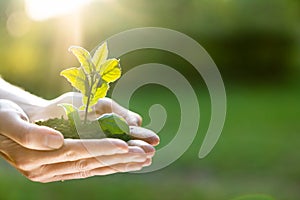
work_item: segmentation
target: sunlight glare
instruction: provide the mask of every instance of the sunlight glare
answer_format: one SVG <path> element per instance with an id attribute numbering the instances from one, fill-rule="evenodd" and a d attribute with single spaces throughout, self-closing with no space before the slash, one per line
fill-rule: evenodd
<path id="1" fill-rule="evenodd" d="M 91 2 L 91 0 L 25 0 L 26 11 L 29 17 L 33 20 L 40 21 L 70 13 L 78 11 L 81 7 Z"/>

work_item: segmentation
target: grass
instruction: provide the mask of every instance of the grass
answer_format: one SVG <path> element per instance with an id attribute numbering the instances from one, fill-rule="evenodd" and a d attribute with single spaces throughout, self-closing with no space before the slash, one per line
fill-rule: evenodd
<path id="1" fill-rule="evenodd" d="M 30 182 L 6 165 L 1 165 L 0 199 L 65 199 L 146 199 L 195 199 L 214 200 L 233 199 L 237 197 L 252 194 L 261 194 L 261 199 L 283 199 L 293 200 L 300 199 L 299 185 L 300 173 L 300 162 L 298 150 L 300 139 L 299 106 L 300 94 L 298 88 L 294 86 L 275 86 L 273 87 L 255 87 L 227 88 L 228 102 L 228 109 L 226 123 L 221 138 L 209 156 L 201 160 L 197 156 L 203 137 L 209 121 L 209 99 L 206 94 L 200 95 L 201 119 L 201 127 L 198 134 L 193 143 L 183 156 L 171 165 L 161 170 L 145 174 L 119 174 L 103 177 L 95 177 L 84 180 L 78 180 L 47 184 L 42 184 Z M 148 110 L 151 104 L 159 102 L 165 106 L 168 116 L 165 126 L 160 133 L 162 142 L 158 148 L 162 147 L 172 140 L 178 127 L 180 112 L 178 108 L 179 103 L 174 99 L 174 95 L 163 88 L 146 86 L 150 88 L 142 88 L 136 92 L 131 102 L 132 109 L 142 113 L 146 125 L 149 121 Z"/>

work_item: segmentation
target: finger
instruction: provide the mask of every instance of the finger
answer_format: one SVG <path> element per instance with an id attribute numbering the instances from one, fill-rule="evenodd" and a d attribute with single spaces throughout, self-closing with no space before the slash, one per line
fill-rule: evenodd
<path id="1" fill-rule="evenodd" d="M 149 158 L 143 163 L 143 167 L 146 167 L 151 165 L 152 164 L 152 160 L 153 159 Z"/>
<path id="2" fill-rule="evenodd" d="M 22 147 L 18 144 L 12 140 L 5 136 L 1 134 L 0 135 L 0 146 L 1 156 L 8 162 L 13 165 L 14 160 L 9 153 L 5 150 L 10 149 L 13 151 L 19 151 L 21 148 L 24 149 L 26 148 Z"/>
<path id="3" fill-rule="evenodd" d="M 153 157 L 155 153 L 155 151 L 154 147 L 145 142 L 141 140 L 131 140 L 127 142 L 129 146 L 136 146 L 142 148 L 145 152 L 147 154 L 148 158 Z"/>
<path id="4" fill-rule="evenodd" d="M 2 151 L 11 156 L 14 162 L 15 167 L 26 171 L 27 170 L 35 169 L 37 165 L 40 166 L 50 164 L 66 162 L 106 155 L 111 155 L 123 153 L 128 153 L 128 145 L 124 141 L 117 139 L 106 139 L 99 139 L 101 140 L 93 139 L 89 140 L 89 139 L 80 140 L 78 139 L 74 140 L 70 139 L 66 139 L 63 147 L 57 150 L 53 151 L 37 151 L 24 148 L 20 148 L 20 146 L 16 146 L 15 148 L 12 148 L 11 145 L 2 145 Z"/>
<path id="5" fill-rule="evenodd" d="M 57 155 L 58 152 L 61 157 L 62 155 L 61 159 L 54 160 L 57 161 L 64 160 L 65 158 L 65 161 L 72 161 L 87 158 L 106 155 L 112 155 L 116 154 L 127 153 L 129 149 L 127 143 L 123 141 L 118 139 L 109 138 L 105 138 L 103 139 L 81 139 L 83 140 L 75 139 L 66 139 L 65 142 L 64 148 L 63 148 L 56 153 L 57 152 L 51 152 L 54 159 Z"/>
<path id="6" fill-rule="evenodd" d="M 41 179 L 49 179 L 54 176 L 68 174 L 72 174 L 85 171 L 89 171 L 95 169 L 103 167 L 111 166 L 122 163 L 128 163 L 135 162 L 144 163 L 148 161 L 147 156 L 141 148 L 137 147 L 129 147 L 129 152 L 125 154 L 118 154 L 114 155 L 102 156 L 69 162 L 59 163 L 47 165 L 42 166 L 30 171 L 29 173 L 32 174 Z"/>
<path id="7" fill-rule="evenodd" d="M 76 179 L 80 179 L 95 176 L 100 176 L 112 174 L 120 172 L 125 172 L 141 170 L 143 166 L 143 163 L 136 163 L 132 162 L 134 163 L 117 164 L 112 166 L 103 167 L 95 169 L 88 171 L 77 172 L 77 173 L 61 175 L 55 176 L 49 179 L 43 180 L 40 182 L 49 182 L 69 180 Z"/>
<path id="8" fill-rule="evenodd" d="M 142 122 L 142 120 L 141 116 L 119 105 L 119 104 L 112 100 L 108 98 L 103 98 L 99 100 L 95 107 L 96 109 L 96 114 L 101 115 L 107 113 L 115 113 L 121 116 L 126 120 L 129 125 L 136 126 L 141 126 Z"/>
<path id="9" fill-rule="evenodd" d="M 4 135 L 13 140 L 22 146 L 30 149 L 41 150 L 51 150 L 59 148 L 63 145 L 63 137 L 61 133 L 53 129 L 47 127 L 35 125 L 28 122 L 24 120 L 25 118 L 23 114 L 19 112 L 12 111 L 3 111 L 3 109 L 0 113 L 1 122 L 0 123 L 0 131 L 2 135 Z"/>
<path id="10" fill-rule="evenodd" d="M 142 117 L 138 114 L 134 112 L 130 111 L 127 110 L 126 113 L 120 113 L 121 116 L 127 121 L 128 125 L 133 126 L 141 126 L 142 124 Z"/>
<path id="11" fill-rule="evenodd" d="M 152 131 L 151 130 L 140 127 L 134 126 L 130 126 L 130 136 L 134 139 L 142 140 L 154 146 L 158 145 L 160 141 L 159 137 Z"/>

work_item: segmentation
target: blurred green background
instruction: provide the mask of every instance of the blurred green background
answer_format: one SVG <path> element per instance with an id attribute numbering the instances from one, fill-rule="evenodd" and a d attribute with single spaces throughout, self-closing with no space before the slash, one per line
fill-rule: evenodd
<path id="1" fill-rule="evenodd" d="M 194 75 L 193 68 L 185 60 L 166 52 L 151 50 L 135 51 L 121 57 L 121 62 L 124 73 L 138 64 L 153 62 L 163 63 L 173 67 L 182 73 L 190 82 L 198 93 L 201 110 L 200 128 L 194 142 L 181 158 L 164 169 L 146 174 L 119 174 L 103 177 L 95 177 L 87 179 L 47 184 L 34 183 L 27 180 L 2 160 L 0 171 L 0 199 L 176 199 L 195 199 L 214 200 L 233 199 L 243 195 L 262 194 L 256 199 L 282 199 L 293 200 L 300 199 L 300 161 L 299 152 L 300 138 L 299 107 L 300 95 L 300 0 L 171 0 L 157 1 L 135 0 L 91 0 L 90 3 L 71 13 L 42 20 L 42 14 L 26 11 L 25 0 L 2 0 L 0 4 L 0 73 L 4 79 L 44 98 L 50 99 L 71 90 L 69 84 L 58 75 L 62 69 L 78 65 L 75 59 L 67 50 L 70 45 L 79 45 L 91 50 L 111 35 L 136 27 L 153 26 L 169 28 L 182 32 L 196 40 L 205 48 L 218 66 L 224 80 L 227 94 L 227 117 L 221 137 L 213 151 L 206 157 L 200 160 L 197 155 L 210 119 L 210 100 L 202 78 Z M 136 91 L 131 100 L 130 108 L 144 116 L 144 124 L 149 123 L 148 109 L 154 104 L 162 104 L 168 112 L 168 118 L 164 128 L 159 133 L 162 142 L 157 148 L 161 148 L 171 140 L 176 132 L 180 121 L 179 105 L 174 95 L 166 88 L 156 85 L 146 85 Z M 39 9 L 43 13 L 51 13 L 51 6 L 45 10 Z M 249 196 L 244 199 L 255 199 Z"/>

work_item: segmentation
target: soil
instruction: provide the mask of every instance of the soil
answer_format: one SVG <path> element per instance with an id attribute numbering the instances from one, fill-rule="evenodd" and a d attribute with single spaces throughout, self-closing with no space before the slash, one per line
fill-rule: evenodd
<path id="1" fill-rule="evenodd" d="M 133 138 L 131 136 L 124 133 L 122 134 L 114 134 L 106 131 L 106 132 L 102 131 L 99 124 L 97 120 L 93 121 L 89 121 L 86 123 L 76 124 L 76 125 L 69 120 L 65 119 L 62 117 L 60 118 L 55 118 L 49 119 L 45 121 L 39 121 L 35 122 L 35 124 L 45 126 L 47 126 L 56 130 L 60 132 L 64 135 L 64 138 L 81 139 L 95 139 L 108 138 L 106 137 L 112 138 L 116 138 L 121 139 L 125 141 L 128 141 Z"/>

